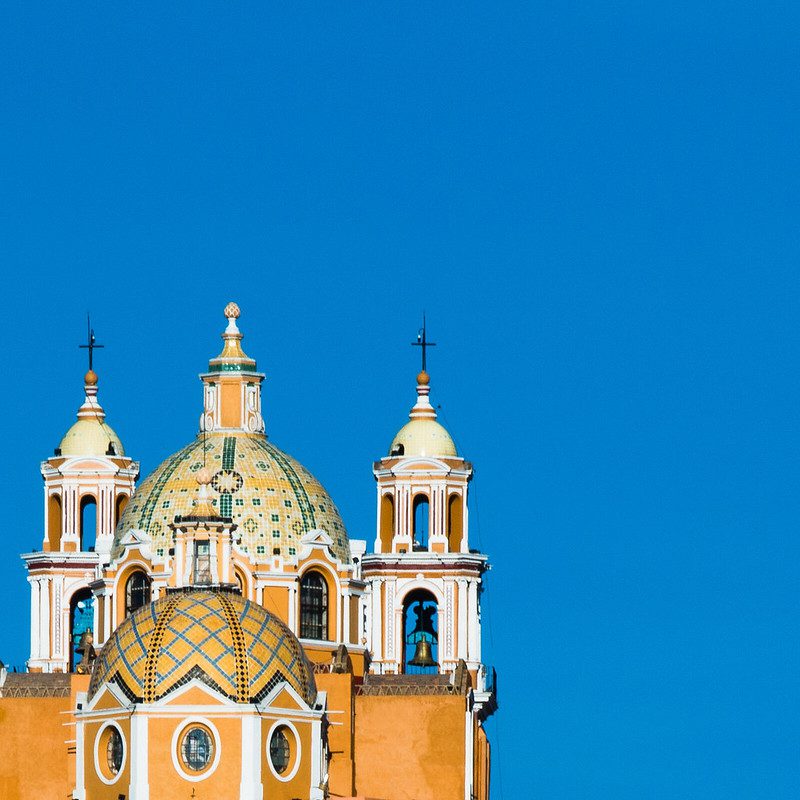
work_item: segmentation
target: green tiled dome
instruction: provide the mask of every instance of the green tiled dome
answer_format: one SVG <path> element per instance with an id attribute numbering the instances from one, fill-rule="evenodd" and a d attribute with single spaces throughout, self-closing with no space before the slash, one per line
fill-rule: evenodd
<path id="1" fill-rule="evenodd" d="M 232 517 L 237 526 L 236 536 L 241 538 L 241 545 L 253 562 L 267 562 L 277 550 L 286 560 L 295 560 L 302 536 L 312 529 L 323 529 L 332 538 L 334 554 L 347 564 L 350 560 L 348 537 L 337 508 L 321 484 L 302 465 L 269 442 L 263 435 L 220 433 L 200 437 L 164 461 L 141 484 L 125 509 L 116 529 L 114 555 L 120 552 L 119 541 L 130 530 L 142 531 L 151 536 L 153 555 L 164 555 L 171 545 L 169 525 L 177 515 L 190 515 L 197 492 L 196 472 L 205 464 L 212 474 L 211 486 L 219 515 Z"/>

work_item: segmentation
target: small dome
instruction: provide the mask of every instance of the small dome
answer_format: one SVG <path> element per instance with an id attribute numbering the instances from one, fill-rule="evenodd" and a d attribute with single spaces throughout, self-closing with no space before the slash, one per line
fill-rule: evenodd
<path id="1" fill-rule="evenodd" d="M 78 418 L 62 439 L 59 446 L 60 454 L 66 456 L 85 456 L 124 455 L 124 449 L 119 438 L 112 428 L 105 421 L 105 412 L 97 400 L 98 388 L 98 376 L 91 368 L 84 377 L 85 399 L 78 412 Z"/>
<path id="2" fill-rule="evenodd" d="M 457 453 L 454 441 L 448 432 L 437 420 L 437 414 L 430 401 L 430 377 L 424 369 L 417 375 L 417 400 L 409 415 L 410 421 L 403 426 L 394 438 L 389 449 L 389 456 L 405 456 L 456 457 Z"/>
<path id="3" fill-rule="evenodd" d="M 138 610 L 122 622 L 104 647 L 94 666 L 89 691 L 91 698 L 105 682 L 114 682 L 134 702 L 156 702 L 194 677 L 238 703 L 258 703 L 279 683 L 286 680 L 310 706 L 316 700 L 316 688 L 312 669 L 298 640 L 284 623 L 261 606 L 232 593 L 206 590 L 173 592 Z"/>
<path id="4" fill-rule="evenodd" d="M 313 529 L 322 529 L 331 537 L 333 553 L 341 562 L 350 563 L 349 541 L 346 530 L 335 504 L 318 480 L 294 459 L 277 448 L 262 435 L 209 432 L 166 459 L 142 482 L 126 507 L 116 529 L 114 556 L 121 552 L 120 540 L 130 529 L 144 531 L 151 539 L 154 553 L 163 555 L 172 544 L 169 526 L 177 515 L 191 515 L 198 488 L 197 476 L 206 468 L 210 473 L 211 494 L 219 515 L 232 518 L 237 527 L 236 535 L 252 562 L 269 562 L 276 548 L 287 561 L 293 561 L 299 552 L 303 535 Z"/>
<path id="5" fill-rule="evenodd" d="M 63 456 L 109 455 L 109 446 L 113 445 L 114 455 L 124 456 L 124 448 L 119 438 L 115 432 L 109 425 L 97 418 L 84 418 L 75 422 L 62 439 L 59 448 Z"/>
<path id="6" fill-rule="evenodd" d="M 402 445 L 402 456 L 457 456 L 457 451 L 452 438 L 445 428 L 436 419 L 420 418 L 411 420 L 402 427 L 393 440 L 389 450 L 390 455 L 400 454 L 400 445 Z"/>

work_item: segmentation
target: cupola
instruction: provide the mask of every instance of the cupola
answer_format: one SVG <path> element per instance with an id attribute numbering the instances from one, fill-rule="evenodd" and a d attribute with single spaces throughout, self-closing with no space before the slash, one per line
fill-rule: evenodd
<path id="1" fill-rule="evenodd" d="M 217 357 L 210 360 L 208 372 L 201 375 L 204 385 L 204 410 L 201 420 L 201 431 L 226 431 L 256 434 L 264 432 L 264 423 L 261 411 L 261 395 L 260 386 L 265 376 L 256 371 L 256 361 L 248 357 L 242 349 L 241 343 L 243 336 L 237 325 L 240 309 L 236 303 L 230 302 L 225 308 L 224 313 L 228 323 L 222 337 L 224 343 L 222 351 Z"/>

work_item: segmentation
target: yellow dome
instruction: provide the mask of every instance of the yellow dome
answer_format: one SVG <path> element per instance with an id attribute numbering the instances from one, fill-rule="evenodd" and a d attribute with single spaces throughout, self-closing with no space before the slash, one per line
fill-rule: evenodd
<path id="1" fill-rule="evenodd" d="M 457 451 L 453 440 L 449 433 L 437 420 L 436 412 L 430 402 L 430 377 L 424 369 L 417 375 L 417 400 L 409 415 L 410 421 L 403 426 L 392 441 L 389 452 L 389 456 L 402 456 L 457 457 Z"/>
<path id="2" fill-rule="evenodd" d="M 268 562 L 276 549 L 286 560 L 295 560 L 302 536 L 312 529 L 323 529 L 333 541 L 333 552 L 342 561 L 350 563 L 349 540 L 337 508 L 321 484 L 302 465 L 269 442 L 264 436 L 222 431 L 201 436 L 163 462 L 141 484 L 126 508 L 117 527 L 114 554 L 120 553 L 119 540 L 131 529 L 142 531 L 151 537 L 154 555 L 164 556 L 171 545 L 169 525 L 177 515 L 191 515 L 198 488 L 196 477 L 205 464 L 211 473 L 211 487 L 217 514 L 231 517 L 238 527 L 234 535 L 241 538 L 241 546 L 253 562 Z"/>
<path id="3" fill-rule="evenodd" d="M 403 426 L 394 438 L 390 447 L 390 455 L 401 454 L 405 456 L 457 456 L 457 451 L 452 438 L 445 428 L 436 419 L 418 418 L 411 420 Z"/>
<path id="4" fill-rule="evenodd" d="M 316 699 L 316 688 L 312 669 L 298 640 L 283 622 L 257 604 L 229 592 L 202 590 L 189 590 L 171 593 L 137 611 L 121 623 L 103 649 L 94 667 L 89 690 L 90 698 L 106 682 L 115 682 L 133 702 L 154 702 L 195 677 L 233 700 L 243 703 L 260 703 L 280 681 L 287 681 L 310 706 Z"/>
<path id="5" fill-rule="evenodd" d="M 114 454 L 120 456 L 124 455 L 124 448 L 118 436 L 110 426 L 98 418 L 84 418 L 75 422 L 62 439 L 59 448 L 63 456 L 109 455 L 109 446 L 113 444 Z"/>

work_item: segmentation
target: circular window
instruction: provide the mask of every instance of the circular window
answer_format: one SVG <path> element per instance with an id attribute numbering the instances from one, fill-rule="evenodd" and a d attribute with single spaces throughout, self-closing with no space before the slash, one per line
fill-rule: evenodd
<path id="1" fill-rule="evenodd" d="M 125 766 L 126 751 L 125 742 L 121 731 L 113 722 L 106 722 L 99 730 L 95 741 L 94 756 L 94 761 L 96 773 L 103 782 L 110 785 L 116 782 Z"/>
<path id="2" fill-rule="evenodd" d="M 191 728 L 185 733 L 181 742 L 181 760 L 185 768 L 194 772 L 202 772 L 211 762 L 214 757 L 214 740 L 206 728 Z"/>
<path id="3" fill-rule="evenodd" d="M 270 758 L 272 764 L 276 772 L 280 774 L 284 773 L 289 765 L 290 759 L 290 746 L 285 732 L 283 728 L 277 728 L 272 735 L 269 746 Z"/>
<path id="4" fill-rule="evenodd" d="M 106 757 L 108 769 L 112 775 L 117 775 L 120 771 L 122 767 L 124 753 L 122 737 L 118 729 L 114 727 L 109 729 L 108 740 L 106 746 Z"/>
<path id="5" fill-rule="evenodd" d="M 172 738 L 172 761 L 177 772 L 186 780 L 195 782 L 207 779 L 217 768 L 221 754 L 221 743 L 218 731 L 212 722 L 205 718 L 197 717 L 183 720 L 176 728 Z"/>
<path id="6" fill-rule="evenodd" d="M 213 760 L 214 752 L 214 742 L 209 730 L 203 727 L 197 726 L 189 729 L 182 738 L 180 746 L 180 753 L 182 764 L 187 770 L 197 773 L 204 771 Z"/>
<path id="7" fill-rule="evenodd" d="M 284 782 L 292 780 L 299 769 L 301 758 L 301 749 L 300 738 L 296 728 L 289 720 L 283 719 L 275 721 L 266 737 L 266 760 L 271 772 L 279 781 Z"/>

